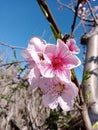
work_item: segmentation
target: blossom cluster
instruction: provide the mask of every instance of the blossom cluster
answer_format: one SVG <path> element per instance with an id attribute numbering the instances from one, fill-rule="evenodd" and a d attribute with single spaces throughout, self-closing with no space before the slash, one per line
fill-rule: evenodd
<path id="1" fill-rule="evenodd" d="M 84 0 L 80 2 L 82 3 L 79 4 L 78 12 L 78 15 L 81 17 L 85 17 L 86 18 L 90 15 L 90 11 L 91 11 L 89 8 L 88 10 L 87 1 L 88 0 Z M 98 14 L 98 6 L 97 5 L 93 7 L 92 6 L 92 10 L 95 15 L 97 18 Z M 92 2 L 95 2 L 97 0 L 92 0 Z"/>
<path id="2" fill-rule="evenodd" d="M 80 51 L 77 45 L 76 46 L 76 41 L 73 39 L 69 39 L 66 43 L 66 45 L 62 40 L 58 39 L 57 42 L 57 44 L 54 44 L 46 43 L 46 41 L 42 39 L 37 37 L 34 37 L 30 39 L 27 49 L 23 50 L 22 52 L 22 56 L 24 56 L 26 60 L 29 64 L 30 68 L 30 72 L 28 76 L 28 80 L 33 89 L 34 89 L 37 87 L 39 87 L 43 93 L 43 102 L 46 108 L 47 107 L 51 107 L 49 108 L 54 109 L 59 105 L 64 111 L 68 111 L 72 109 L 73 108 L 74 100 L 78 94 L 78 89 L 75 84 L 71 81 L 71 69 L 72 69 L 79 66 L 82 63 L 76 55 Z"/>

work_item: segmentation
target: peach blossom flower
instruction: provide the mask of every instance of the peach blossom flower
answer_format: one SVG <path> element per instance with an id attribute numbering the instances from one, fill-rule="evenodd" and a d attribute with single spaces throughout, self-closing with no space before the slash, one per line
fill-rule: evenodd
<path id="1" fill-rule="evenodd" d="M 81 62 L 80 61 L 77 56 L 73 55 L 69 50 L 68 46 L 65 44 L 64 43 L 62 40 L 58 39 L 57 41 L 57 45 L 49 44 L 46 45 L 44 50 L 43 53 L 44 60 L 40 62 L 42 63 L 39 64 L 40 73 L 41 71 L 42 76 L 48 78 L 52 78 L 56 76 L 60 78 L 62 80 L 68 82 L 70 82 L 71 78 L 70 80 L 71 72 L 70 74 L 70 69 L 74 68 L 80 65 Z"/>
<path id="2" fill-rule="evenodd" d="M 74 100 L 78 94 L 78 89 L 74 83 L 72 82 L 69 83 L 60 81 L 58 78 L 51 78 L 53 79 L 48 78 L 50 79 L 46 78 L 45 79 L 43 78 L 42 77 L 40 85 L 41 89 L 42 90 L 44 94 L 43 98 L 43 102 L 46 107 L 51 107 L 49 108 L 53 109 L 57 108 L 58 104 L 64 111 L 68 111 L 72 109 L 73 108 Z"/>
<path id="3" fill-rule="evenodd" d="M 26 50 L 22 51 L 22 56 L 24 56 L 25 57 L 27 62 L 29 62 L 30 68 L 31 69 L 29 75 L 28 76 L 28 80 L 30 84 L 30 86 L 31 84 L 33 88 L 37 87 L 39 85 L 40 75 L 41 75 L 40 72 L 39 67 L 38 69 L 37 63 L 39 63 L 41 59 L 43 54 L 43 50 L 46 43 L 45 41 L 37 37 L 32 37 L 34 38 L 31 38 L 28 44 L 28 48 Z"/>
<path id="4" fill-rule="evenodd" d="M 76 41 L 73 39 L 68 39 L 68 42 L 67 40 L 66 44 L 71 52 L 74 54 L 78 54 L 80 51 L 80 50 L 76 44 Z"/>

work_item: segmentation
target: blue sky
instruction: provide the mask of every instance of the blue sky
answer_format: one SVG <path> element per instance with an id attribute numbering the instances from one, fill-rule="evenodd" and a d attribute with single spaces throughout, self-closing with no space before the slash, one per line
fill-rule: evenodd
<path id="1" fill-rule="evenodd" d="M 52 36 L 52 33 L 50 29 L 48 21 L 45 18 L 39 6 L 36 1 L 37 0 L 0 0 L 0 41 L 11 44 L 12 45 L 26 47 L 29 39 L 34 36 L 38 36 L 44 38 L 47 42 L 54 43 L 56 42 Z M 71 31 L 71 25 L 73 20 L 73 16 L 74 16 L 72 12 L 68 11 L 68 9 L 63 9 L 62 11 L 58 11 L 58 9 L 59 5 L 56 2 L 56 0 L 47 0 L 47 2 L 49 6 L 60 29 L 63 34 L 72 32 Z M 78 46 L 79 44 L 80 36 L 82 32 L 81 27 L 77 30 L 75 34 L 75 39 L 77 40 Z M 79 79 L 81 81 L 82 71 L 80 66 L 77 70 L 77 75 Z M 23 58 L 20 56 L 20 51 L 18 51 L 18 57 L 19 59 Z M 0 50 L 4 50 L 7 48 L 4 48 L 1 46 L 0 45 Z M 79 56 L 81 58 L 82 56 L 82 52 Z"/>
<path id="2" fill-rule="evenodd" d="M 50 31 L 49 25 L 41 11 L 36 1 L 36 0 L 0 0 L 0 37 L 0 41 L 8 42 L 9 43 L 15 45 L 26 46 L 27 42 L 32 36 L 37 36 L 35 35 L 42 36 L 47 40 L 50 38 L 52 33 Z M 52 1 L 52 2 L 49 0 L 47 0 L 48 3 L 51 8 L 51 9 L 58 24 L 62 31 L 63 32 L 65 33 L 70 32 L 70 26 L 69 26 L 65 23 L 70 23 L 71 25 L 72 21 L 72 13 L 70 13 L 71 17 L 71 18 L 68 18 L 69 13 L 67 13 L 68 11 L 67 12 L 62 14 L 62 12 L 58 11 L 58 9 L 59 5 L 57 4 L 55 0 Z"/>

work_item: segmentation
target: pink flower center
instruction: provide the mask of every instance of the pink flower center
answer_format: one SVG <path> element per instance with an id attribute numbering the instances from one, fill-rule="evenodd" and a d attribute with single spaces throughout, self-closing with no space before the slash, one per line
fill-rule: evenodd
<path id="1" fill-rule="evenodd" d="M 54 59 L 53 57 L 52 64 L 53 68 L 56 69 L 60 69 L 63 65 L 63 63 L 62 58 L 55 57 Z"/>

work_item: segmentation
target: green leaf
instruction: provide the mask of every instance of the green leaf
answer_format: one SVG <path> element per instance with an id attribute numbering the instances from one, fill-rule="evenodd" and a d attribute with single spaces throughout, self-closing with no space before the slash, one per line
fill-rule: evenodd
<path id="1" fill-rule="evenodd" d="M 21 80 L 17 86 L 17 88 L 22 89 L 25 87 L 25 83 L 22 81 Z"/>
<path id="2" fill-rule="evenodd" d="M 51 110 L 50 115 L 51 118 L 55 120 L 58 120 L 59 119 L 59 115 L 55 110 Z"/>
<path id="3" fill-rule="evenodd" d="M 19 73 L 22 73 L 24 69 L 18 66 L 17 69 Z"/>
<path id="4" fill-rule="evenodd" d="M 91 94 L 91 92 L 87 92 L 89 93 L 86 93 L 86 101 L 89 102 Z"/>
<path id="5" fill-rule="evenodd" d="M 13 91 L 16 90 L 16 87 L 12 85 L 8 85 L 9 89 Z"/>
<path id="6" fill-rule="evenodd" d="M 17 59 L 16 52 L 16 50 L 14 50 L 14 58 Z"/>
<path id="7" fill-rule="evenodd" d="M 38 3 L 42 11 L 46 17 L 47 19 L 48 15 L 48 14 L 45 8 L 43 7 L 42 2 L 41 0 L 37 0 Z"/>
<path id="8" fill-rule="evenodd" d="M 47 19 L 48 15 L 48 14 L 44 7 L 41 5 L 40 6 L 40 7 L 44 14 Z"/>
<path id="9" fill-rule="evenodd" d="M 61 36 L 61 32 L 58 34 L 55 29 L 53 25 L 51 24 L 50 23 L 50 27 L 54 36 L 57 41 L 58 37 L 60 40 Z"/>
<path id="10" fill-rule="evenodd" d="M 93 126 L 94 129 L 98 128 L 98 120 Z"/>
<path id="11" fill-rule="evenodd" d="M 69 119 L 71 119 L 71 115 L 67 115 L 61 114 L 62 117 Z"/>
<path id="12" fill-rule="evenodd" d="M 1 98 L 7 100 L 11 99 L 10 98 L 10 96 L 8 95 L 2 95 Z"/>
<path id="13" fill-rule="evenodd" d="M 1 53 L 0 56 L 0 62 L 3 62 Z"/>
<path id="14" fill-rule="evenodd" d="M 2 60 L 0 60 L 0 63 L 4 61 Z"/>
<path id="15" fill-rule="evenodd" d="M 69 124 L 64 122 L 63 125 L 67 127 L 69 127 Z"/>
<path id="16" fill-rule="evenodd" d="M 51 129 L 52 130 L 58 130 L 58 128 L 57 124 L 53 122 L 50 127 Z"/>
<path id="17" fill-rule="evenodd" d="M 90 75 L 89 70 L 88 70 L 84 72 L 83 81 L 84 82 L 88 80 L 91 76 Z"/>
<path id="18" fill-rule="evenodd" d="M 3 111 L 4 110 L 0 108 L 0 115 Z"/>
<path id="19" fill-rule="evenodd" d="M 0 62 L 4 61 L 2 59 L 2 55 L 0 53 Z"/>

